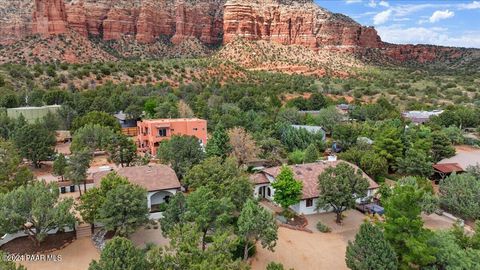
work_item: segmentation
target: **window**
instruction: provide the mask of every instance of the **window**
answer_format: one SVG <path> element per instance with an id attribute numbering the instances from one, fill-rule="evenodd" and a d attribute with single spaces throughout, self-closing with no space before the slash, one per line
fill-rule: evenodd
<path id="1" fill-rule="evenodd" d="M 313 205 L 313 199 L 307 199 L 306 202 L 306 207 L 312 207 Z"/>
<path id="2" fill-rule="evenodd" d="M 193 128 L 194 131 L 197 131 L 199 129 L 197 128 Z"/>
<path id="3" fill-rule="evenodd" d="M 161 137 L 166 137 L 167 135 L 167 130 L 164 128 L 160 129 L 158 129 L 158 136 Z"/>
<path id="4" fill-rule="evenodd" d="M 271 196 L 271 190 L 268 186 L 267 188 L 267 194 L 270 198 Z"/>

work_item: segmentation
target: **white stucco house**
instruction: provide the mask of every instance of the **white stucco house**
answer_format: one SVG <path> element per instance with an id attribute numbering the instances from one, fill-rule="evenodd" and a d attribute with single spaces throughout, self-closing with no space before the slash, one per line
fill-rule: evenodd
<path id="1" fill-rule="evenodd" d="M 132 183 L 145 188 L 148 192 L 146 202 L 150 211 L 150 218 L 154 219 L 162 217 L 159 210 L 159 206 L 164 203 L 168 203 L 171 197 L 181 190 L 181 185 L 173 169 L 166 165 L 158 164 L 149 164 L 151 165 L 128 167 L 122 167 L 115 170 L 118 175 L 125 177 Z M 92 175 L 94 186 L 99 186 L 102 178 L 113 171 L 101 171 L 95 173 Z"/>
<path id="2" fill-rule="evenodd" d="M 317 199 L 319 195 L 318 184 L 318 176 L 328 167 L 334 167 L 343 162 L 347 163 L 356 169 L 360 170 L 358 167 L 345 161 L 339 161 L 335 159 L 330 159 L 326 161 L 321 161 L 314 163 L 295 165 L 290 166 L 290 167 L 294 173 L 295 179 L 303 183 L 302 195 L 301 200 L 298 204 L 291 206 L 291 209 L 297 213 L 306 215 L 325 212 L 328 212 L 322 209 L 318 210 L 316 209 Z M 273 202 L 275 191 L 271 185 L 279 174 L 281 170 L 281 165 L 276 167 L 268 168 L 252 175 L 251 175 L 250 179 L 254 186 L 254 196 L 257 198 L 266 199 Z M 364 177 L 369 181 L 369 187 L 367 197 L 373 196 L 380 185 L 375 182 L 369 176 L 362 172 Z"/>

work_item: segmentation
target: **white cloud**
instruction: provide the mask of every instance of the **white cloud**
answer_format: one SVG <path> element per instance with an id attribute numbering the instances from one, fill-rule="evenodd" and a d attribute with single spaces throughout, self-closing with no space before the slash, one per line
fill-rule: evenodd
<path id="1" fill-rule="evenodd" d="M 378 5 L 377 4 L 375 0 L 370 0 L 368 4 L 369 7 L 374 8 Z"/>
<path id="2" fill-rule="evenodd" d="M 459 4 L 458 7 L 460 9 L 480 9 L 480 1 L 473 1 L 473 2 L 466 4 Z"/>
<path id="3" fill-rule="evenodd" d="M 346 4 L 350 4 L 359 3 L 363 1 L 361 0 L 345 0 Z"/>
<path id="4" fill-rule="evenodd" d="M 441 20 L 450 18 L 454 16 L 455 14 L 454 12 L 447 9 L 448 10 L 441 11 L 443 10 L 439 10 L 435 11 L 429 19 L 430 22 L 433 23 L 437 22 Z"/>
<path id="5" fill-rule="evenodd" d="M 381 1 L 380 0 L 379 5 L 384 7 L 388 7 L 391 5 L 386 1 Z"/>
<path id="6" fill-rule="evenodd" d="M 373 21 L 375 25 L 380 25 L 386 23 L 390 17 L 392 13 L 392 11 L 393 10 L 390 9 L 386 10 L 376 14 L 373 18 Z"/>
<path id="7" fill-rule="evenodd" d="M 447 28 L 433 27 L 405 27 L 401 25 L 393 25 L 389 26 L 383 26 L 376 28 L 383 41 L 400 44 L 429 44 L 447 46 L 463 47 L 480 48 L 480 31 L 459 33 L 454 35 L 448 32 Z"/>

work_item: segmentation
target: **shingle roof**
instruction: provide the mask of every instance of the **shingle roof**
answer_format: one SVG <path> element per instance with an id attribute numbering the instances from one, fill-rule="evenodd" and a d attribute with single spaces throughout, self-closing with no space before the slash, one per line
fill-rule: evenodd
<path id="1" fill-rule="evenodd" d="M 152 191 L 181 188 L 181 185 L 173 169 L 168 166 L 160 164 L 150 164 L 150 165 L 130 167 L 123 167 L 116 170 L 117 173 L 121 176 L 128 178 L 130 182 L 136 184 L 145 188 L 149 191 Z M 92 176 L 95 186 L 99 186 L 102 178 L 112 171 L 103 171 L 101 172 L 97 172 L 92 174 Z"/>
<path id="2" fill-rule="evenodd" d="M 295 175 L 295 178 L 303 183 L 303 190 L 302 199 L 315 198 L 319 196 L 318 183 L 318 176 L 327 168 L 336 166 L 342 162 L 347 163 L 359 171 L 359 167 L 345 161 L 321 161 L 321 162 L 289 166 L 293 171 Z M 279 174 L 281 170 L 282 166 L 278 166 L 263 170 L 262 172 L 276 178 Z M 363 176 L 369 181 L 369 189 L 375 189 L 380 186 L 362 171 Z M 255 183 L 256 179 L 262 179 L 257 176 L 252 176 L 251 181 Z"/>

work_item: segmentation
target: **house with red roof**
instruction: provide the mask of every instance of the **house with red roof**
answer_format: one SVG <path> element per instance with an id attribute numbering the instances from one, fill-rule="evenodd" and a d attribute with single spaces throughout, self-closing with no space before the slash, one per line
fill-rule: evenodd
<path id="1" fill-rule="evenodd" d="M 295 179 L 302 182 L 303 185 L 301 201 L 297 204 L 290 207 L 298 214 L 302 214 L 306 215 L 324 212 L 328 212 L 325 210 L 317 210 L 316 206 L 319 195 L 318 180 L 318 176 L 330 167 L 334 167 L 343 162 L 347 163 L 356 169 L 360 170 L 358 167 L 345 161 L 341 161 L 334 159 L 325 161 L 321 161 L 314 163 L 295 165 L 290 166 L 294 174 Z M 282 166 L 278 166 L 276 167 L 268 168 L 252 175 L 250 178 L 255 187 L 254 192 L 254 196 L 257 198 L 266 199 L 273 202 L 275 191 L 271 185 L 280 173 Z M 369 184 L 367 198 L 373 196 L 379 187 L 377 183 L 362 171 L 364 178 L 368 180 Z M 366 199 L 362 198 L 358 201 Z"/>

